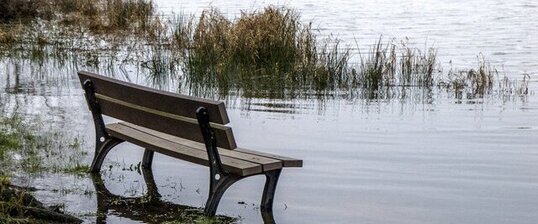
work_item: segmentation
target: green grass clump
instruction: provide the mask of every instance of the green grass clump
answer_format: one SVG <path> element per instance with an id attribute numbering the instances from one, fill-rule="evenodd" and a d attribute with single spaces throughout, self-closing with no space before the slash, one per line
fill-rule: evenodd
<path id="1" fill-rule="evenodd" d="M 467 90 L 473 97 L 479 96 L 483 96 L 487 94 L 491 93 L 494 86 L 495 77 L 499 76 L 498 70 L 489 63 L 485 59 L 483 55 L 478 55 L 477 68 L 473 68 L 465 70 L 460 70 L 454 71 L 451 69 L 448 74 L 449 81 L 448 82 L 448 86 L 453 89 L 456 95 L 461 95 L 462 92 Z M 511 83 L 506 77 L 504 81 L 499 83 L 499 87 L 501 91 L 507 91 L 508 87 L 508 83 Z M 523 84 L 525 84 L 527 76 L 524 76 Z"/>
<path id="2" fill-rule="evenodd" d="M 399 65 L 400 69 L 399 71 L 400 79 L 399 77 L 400 84 L 405 85 L 415 85 L 427 87 L 431 87 L 434 83 L 434 76 L 438 71 L 437 67 L 438 67 L 437 49 L 433 48 L 427 48 L 423 51 L 418 48 L 409 47 L 407 41 L 407 40 L 401 43 L 400 47 L 400 60 Z"/>
<path id="3" fill-rule="evenodd" d="M 89 165 L 85 164 L 79 164 L 77 163 L 70 167 L 65 167 L 63 170 L 64 173 L 79 175 L 85 175 L 89 173 L 90 169 Z"/>
<path id="4" fill-rule="evenodd" d="M 410 47 L 405 40 L 399 44 L 393 40 L 383 45 L 381 37 L 364 56 L 360 52 L 360 62 L 357 74 L 357 81 L 363 88 L 372 89 L 377 89 L 381 87 L 402 86 L 411 86 L 430 87 L 434 85 L 434 75 L 439 73 L 438 65 L 437 50 L 434 48 L 427 48 L 423 51 L 414 47 Z"/>
<path id="5" fill-rule="evenodd" d="M 28 174 L 39 174 L 45 172 L 59 172 L 80 174 L 87 170 L 87 166 L 80 165 L 80 159 L 87 154 L 82 151 L 81 146 L 83 143 L 76 138 L 72 140 L 63 133 L 55 131 L 48 131 L 42 128 L 43 124 L 36 120 L 30 121 L 15 113 L 11 115 L 4 115 L 0 120 L 0 164 L 3 169 L 3 174 L 8 175 L 13 171 L 22 171 Z"/>
<path id="6" fill-rule="evenodd" d="M 183 47 L 184 53 L 183 64 L 187 82 L 191 90 L 218 89 L 222 91 L 233 89 L 251 90 L 253 94 L 269 92 L 277 92 L 295 88 L 316 89 L 322 89 L 338 85 L 343 72 L 346 67 L 348 54 L 346 49 L 343 54 L 336 46 L 327 45 L 319 47 L 310 25 L 305 25 L 300 22 L 299 14 L 295 10 L 276 7 L 267 7 L 262 10 L 251 12 L 242 12 L 240 17 L 232 21 L 226 18 L 220 11 L 213 9 L 204 11 L 196 22 L 192 21 L 186 26 L 177 26 L 174 35 L 174 46 Z"/>
<path id="7" fill-rule="evenodd" d="M 392 82 L 394 78 L 395 60 L 395 54 L 394 45 L 384 47 L 380 39 L 377 43 L 373 45 L 371 49 L 366 56 L 360 55 L 360 64 L 357 81 L 365 88 L 372 89 L 376 89 L 382 86 L 388 85 Z"/>
<path id="8" fill-rule="evenodd" d="M 22 132 L 17 128 L 22 126 L 22 120 L 18 117 L 7 117 L 0 119 L 0 159 L 5 160 L 8 152 L 15 150 L 22 147 L 23 145 L 24 136 L 27 136 L 26 133 Z"/>
<path id="9" fill-rule="evenodd" d="M 479 56 L 478 62 L 478 66 L 477 70 L 471 69 L 467 72 L 467 78 L 469 79 L 471 87 L 475 93 L 473 94 L 478 94 L 483 95 L 487 93 L 487 91 L 491 90 L 493 86 L 494 77 L 498 75 L 498 71 L 487 62 L 485 60 L 483 56 L 481 57 Z"/>

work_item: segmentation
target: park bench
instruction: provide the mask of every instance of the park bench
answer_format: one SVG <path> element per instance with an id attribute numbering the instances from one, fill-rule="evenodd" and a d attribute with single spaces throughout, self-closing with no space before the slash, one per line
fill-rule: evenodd
<path id="1" fill-rule="evenodd" d="M 264 222 L 273 222 L 272 207 L 277 182 L 283 167 L 302 167 L 302 160 L 244 149 L 237 147 L 231 127 L 225 125 L 229 123 L 229 119 L 223 102 L 221 102 L 161 91 L 121 81 L 92 73 L 81 71 L 78 75 L 85 93 L 86 100 L 92 114 L 96 133 L 95 155 L 91 167 L 91 172 L 98 173 L 107 154 L 113 147 L 123 142 L 129 142 L 140 146 L 145 149 L 141 164 L 143 168 L 150 169 L 155 151 L 172 157 L 208 167 L 210 172 L 209 195 L 205 206 L 204 213 L 209 216 L 214 216 L 221 198 L 227 188 L 240 179 L 255 175 L 266 175 L 266 180 L 260 206 Z M 117 123 L 105 124 L 102 115 L 110 116 L 122 121 Z"/>

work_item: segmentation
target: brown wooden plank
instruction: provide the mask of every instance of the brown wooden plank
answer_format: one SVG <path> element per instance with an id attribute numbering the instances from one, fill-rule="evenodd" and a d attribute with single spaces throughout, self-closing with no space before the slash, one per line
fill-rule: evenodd
<path id="1" fill-rule="evenodd" d="M 234 150 L 230 150 L 222 148 L 218 148 L 219 153 L 221 156 L 225 156 L 255 163 L 262 165 L 264 171 L 274 170 L 282 168 L 283 163 L 281 160 L 277 159 L 260 156 L 242 152 L 237 152 Z M 118 124 L 120 124 L 141 131 L 150 135 L 164 139 L 193 148 L 199 149 L 205 153 L 206 151 L 205 144 L 170 135 L 160 132 L 139 126 L 130 123 L 122 122 Z"/>
<path id="2" fill-rule="evenodd" d="M 283 167 L 301 167 L 303 166 L 303 162 L 302 160 L 278 155 L 271 154 L 263 152 L 255 151 L 247 149 L 239 148 L 237 148 L 233 151 L 236 151 L 254 155 L 261 156 L 274 159 L 282 160 L 283 162 Z"/>
<path id="3" fill-rule="evenodd" d="M 107 131 L 113 136 L 135 144 L 148 149 L 176 158 L 184 160 L 201 165 L 208 166 L 208 158 L 206 152 L 189 146 L 180 144 L 154 136 L 121 124 L 109 124 L 107 127 Z M 259 164 L 253 163 L 238 159 L 225 156 L 222 156 L 221 159 L 224 169 L 232 173 L 243 176 L 257 174 L 262 172 L 262 166 Z"/>
<path id="4" fill-rule="evenodd" d="M 192 118 L 196 118 L 196 109 L 202 106 L 208 109 L 210 122 L 221 124 L 226 124 L 230 122 L 223 102 L 216 101 L 195 97 L 188 96 L 162 91 L 118 80 L 84 71 L 80 71 L 78 74 L 81 84 L 85 81 L 89 79 L 93 82 L 96 93 L 97 93 L 127 102 L 149 108 L 169 113 Z"/>
<path id="5" fill-rule="evenodd" d="M 262 165 L 263 171 L 268 171 L 272 170 L 281 169 L 283 166 L 283 161 L 271 158 L 264 157 L 256 155 L 248 154 L 240 152 L 238 152 L 234 150 L 230 150 L 219 148 L 219 154 L 222 156 L 226 156 L 234 158 L 252 162 Z"/>
<path id="6" fill-rule="evenodd" d="M 195 141 L 203 142 L 203 138 L 197 120 L 151 109 L 132 104 L 98 94 L 96 94 L 101 111 L 103 114 L 145 127 L 169 134 Z M 210 124 L 214 131 L 217 142 L 217 146 L 228 149 L 232 149 L 236 148 L 236 145 L 232 130 L 230 127 L 218 124 Z"/>

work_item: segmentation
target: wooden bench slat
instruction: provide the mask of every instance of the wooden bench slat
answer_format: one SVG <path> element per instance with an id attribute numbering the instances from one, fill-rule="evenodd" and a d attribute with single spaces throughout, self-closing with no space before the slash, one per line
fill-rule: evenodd
<path id="1" fill-rule="evenodd" d="M 111 124 L 107 126 L 107 131 L 113 136 L 149 149 L 172 157 L 177 158 L 201 165 L 208 166 L 209 164 L 207 154 L 206 152 L 189 146 L 180 144 L 142 132 L 142 131 L 120 124 Z M 262 165 L 238 159 L 225 156 L 221 156 L 221 161 L 224 168 L 229 172 L 242 176 L 257 174 L 262 172 Z"/>
<path id="2" fill-rule="evenodd" d="M 234 150 L 234 151 L 246 153 L 248 154 L 260 156 L 269 158 L 281 160 L 283 163 L 283 167 L 302 167 L 303 165 L 303 161 L 299 159 L 296 159 L 288 157 L 262 152 L 250 150 L 248 149 L 238 148 Z"/>
<path id="3" fill-rule="evenodd" d="M 86 79 L 90 79 L 94 84 L 95 92 L 107 96 L 134 104 L 153 109 L 196 119 L 195 111 L 198 107 L 202 106 L 208 109 L 210 121 L 214 123 L 225 124 L 229 123 L 229 120 L 224 103 L 222 102 L 182 95 L 169 92 L 165 92 L 142 86 L 106 77 L 88 72 L 82 71 L 77 73 L 82 85 Z"/>
<path id="4" fill-rule="evenodd" d="M 283 164 L 283 161 L 279 159 L 270 158 L 263 156 L 255 155 L 251 154 L 228 149 L 218 148 L 219 155 L 239 159 L 250 162 L 256 163 L 262 165 L 263 171 L 268 171 L 282 168 Z M 113 125 L 123 125 L 130 128 L 138 130 L 147 134 L 174 142 L 183 145 L 196 149 L 200 150 L 206 153 L 206 149 L 204 144 L 198 142 L 192 141 L 167 134 L 146 128 L 129 123 L 125 122 L 119 123 Z"/>
<path id="5" fill-rule="evenodd" d="M 141 125 L 165 133 L 200 142 L 204 141 L 198 124 L 195 119 L 183 117 L 132 104 L 98 94 L 96 94 L 101 111 L 103 114 L 123 120 L 132 123 Z M 231 128 L 223 125 L 215 124 L 211 124 L 217 140 L 217 146 L 228 149 L 232 149 L 236 148 L 235 139 Z"/>

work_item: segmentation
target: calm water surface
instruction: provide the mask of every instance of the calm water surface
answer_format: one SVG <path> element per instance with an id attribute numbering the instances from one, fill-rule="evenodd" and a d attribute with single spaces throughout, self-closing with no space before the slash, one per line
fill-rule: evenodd
<path id="1" fill-rule="evenodd" d="M 233 17 L 243 10 L 255 9 L 268 4 L 285 5 L 299 9 L 305 21 L 314 20 L 324 35 L 332 33 L 350 43 L 358 39 L 360 49 L 373 43 L 380 36 L 401 38 L 411 37 L 414 44 L 432 43 L 438 48 L 442 62 L 446 64 L 451 60 L 456 67 L 473 65 L 477 54 L 481 52 L 495 64 L 504 64 L 504 71 L 513 78 L 520 78 L 521 71 L 531 73 L 530 94 L 526 96 L 489 96 L 482 99 L 455 99 L 451 94 L 437 90 L 427 93 L 417 89 L 406 90 L 412 93 L 409 97 L 388 99 L 282 100 L 230 98 L 226 102 L 238 144 L 243 147 L 304 159 L 304 168 L 287 169 L 283 172 L 277 191 L 274 207 L 276 220 L 280 223 L 536 223 L 538 218 L 538 97 L 534 94 L 538 87 L 538 37 L 538 4 L 533 1 L 451 1 L 433 0 L 411 1 L 254 1 L 191 1 L 156 0 L 163 12 L 198 13 L 211 5 Z M 93 143 L 93 125 L 74 72 L 43 71 L 27 63 L 4 61 L 1 68 L 2 103 L 28 114 L 42 115 L 46 120 L 57 122 L 59 127 L 83 134 L 91 158 Z M 154 164 L 155 180 L 164 199 L 176 203 L 199 207 L 205 203 L 208 187 L 208 168 L 157 155 Z M 65 203 L 67 211 L 83 215 L 88 223 L 95 222 L 96 197 L 93 193 L 91 179 L 60 175 L 33 179 L 32 185 L 38 187 L 37 197 L 48 203 Z M 109 154 L 104 167 L 113 166 L 103 174 L 107 188 L 117 194 L 128 196 L 141 195 L 146 191 L 142 176 L 135 172 L 122 169 L 139 162 L 143 151 L 133 145 L 123 144 Z M 263 177 L 248 178 L 231 187 L 221 202 L 218 213 L 238 217 L 242 223 L 261 223 L 258 206 L 263 186 Z M 139 223 L 114 211 L 109 211 L 108 222 Z M 132 82 L 148 85 L 144 77 L 131 75 Z M 59 189 L 75 189 L 70 192 L 54 191 Z"/>

